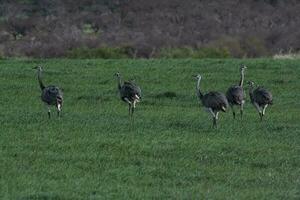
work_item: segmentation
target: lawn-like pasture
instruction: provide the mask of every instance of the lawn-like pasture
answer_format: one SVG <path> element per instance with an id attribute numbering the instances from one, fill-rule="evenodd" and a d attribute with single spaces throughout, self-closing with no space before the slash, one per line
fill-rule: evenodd
<path id="1" fill-rule="evenodd" d="M 73 199 L 300 199 L 300 60 L 245 59 L 167 60 L 78 60 L 56 59 L 44 60 L 12 59 L 0 61 L 0 199 L 44 200 Z M 203 78 L 201 86 L 204 91 L 220 91 L 225 92 L 228 87 L 239 82 L 239 64 L 247 64 L 246 78 L 266 87 L 273 93 L 275 105 L 268 107 L 264 121 L 260 123 L 258 114 L 250 103 L 247 86 L 245 86 L 247 94 L 244 117 L 233 120 L 231 111 L 221 113 L 217 130 L 212 127 L 211 117 L 200 105 L 195 93 L 196 81 L 191 77 L 200 72 Z M 31 68 L 37 65 L 44 66 L 43 78 L 46 85 L 52 84 L 60 86 L 64 93 L 64 104 L 62 118 L 58 119 L 53 108 L 52 119 L 48 119 L 46 109 L 40 99 L 40 92 L 36 76 L 36 71 Z M 141 86 L 143 94 L 142 102 L 137 105 L 133 127 L 128 118 L 128 106 L 118 97 L 116 80 L 113 74 L 118 71 L 126 80 L 133 79 Z"/>

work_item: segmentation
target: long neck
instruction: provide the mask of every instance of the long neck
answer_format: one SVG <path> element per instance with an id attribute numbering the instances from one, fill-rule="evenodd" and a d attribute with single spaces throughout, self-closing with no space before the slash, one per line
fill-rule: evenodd
<path id="1" fill-rule="evenodd" d="M 120 90 L 122 85 L 121 78 L 119 75 L 117 78 L 118 86 L 119 91 Z"/>
<path id="2" fill-rule="evenodd" d="M 200 89 L 200 86 L 201 78 L 198 78 L 197 84 L 196 87 L 197 96 L 201 99 L 202 99 L 203 95 Z"/>
<path id="3" fill-rule="evenodd" d="M 244 78 L 244 73 L 245 72 L 241 71 L 240 78 L 239 86 L 243 87 L 241 86 L 243 86 Z"/>
<path id="4" fill-rule="evenodd" d="M 249 89 L 249 95 L 252 102 L 253 100 L 253 91 L 254 89 L 252 85 L 251 85 Z"/>
<path id="5" fill-rule="evenodd" d="M 41 70 L 38 70 L 38 81 L 41 89 L 42 91 L 45 87 L 42 81 L 41 76 L 41 72 L 42 74 Z"/>

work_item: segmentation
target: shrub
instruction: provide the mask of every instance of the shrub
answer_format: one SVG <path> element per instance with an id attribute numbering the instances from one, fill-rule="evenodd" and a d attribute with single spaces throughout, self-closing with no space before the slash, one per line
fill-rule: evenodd
<path id="1" fill-rule="evenodd" d="M 192 57 L 195 58 L 227 58 L 231 57 L 230 53 L 229 52 L 226 48 L 203 48 L 201 49 L 195 50 Z"/>
<path id="2" fill-rule="evenodd" d="M 249 37 L 245 37 L 242 41 L 241 39 L 241 44 L 242 50 L 243 48 L 246 53 L 246 57 L 254 58 L 255 57 L 262 57 L 269 56 L 270 54 L 270 53 L 267 49 L 265 45 L 265 42 L 261 39 L 255 36 L 247 36 Z"/>
<path id="3" fill-rule="evenodd" d="M 208 46 L 216 48 L 226 48 L 229 53 L 232 57 L 240 58 L 245 57 L 246 53 L 242 48 L 240 42 L 238 38 L 226 37 L 222 37 L 217 40 L 210 43 Z"/>
<path id="4" fill-rule="evenodd" d="M 114 48 L 110 47 L 104 47 L 102 48 L 95 48 L 91 49 L 87 48 L 79 48 L 73 49 L 67 52 L 67 57 L 70 58 L 94 58 L 113 59 L 128 58 L 130 57 L 129 53 L 129 49 L 126 47 L 118 47 Z"/>
<path id="5" fill-rule="evenodd" d="M 185 47 L 187 48 L 163 48 L 161 49 L 159 54 L 158 57 L 163 58 L 187 58 L 192 57 L 193 53 L 193 49 L 191 48 L 189 48 Z"/>
<path id="6" fill-rule="evenodd" d="M 213 48 L 222 49 L 222 48 L 227 50 L 229 54 L 233 57 L 239 58 L 246 57 L 250 58 L 257 57 L 262 57 L 270 55 L 270 53 L 267 49 L 264 41 L 261 39 L 255 36 L 247 36 L 247 35 L 243 37 L 234 37 L 236 38 L 228 37 L 223 37 L 207 45 Z"/>
<path id="7" fill-rule="evenodd" d="M 227 49 L 223 48 L 199 48 L 195 49 L 186 47 L 184 48 L 163 48 L 161 49 L 159 54 L 158 55 L 159 58 L 227 58 L 231 57 L 229 52 Z"/>
<path id="8" fill-rule="evenodd" d="M 300 51 L 298 52 L 292 52 L 290 49 L 290 51 L 286 53 L 280 52 L 277 54 L 273 55 L 273 59 L 300 59 Z"/>

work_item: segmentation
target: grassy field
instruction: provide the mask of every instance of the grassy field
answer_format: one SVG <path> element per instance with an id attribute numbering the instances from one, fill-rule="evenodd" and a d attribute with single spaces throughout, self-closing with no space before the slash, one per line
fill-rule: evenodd
<path id="1" fill-rule="evenodd" d="M 1 124 L 0 135 L 0 199 L 44 200 L 73 199 L 269 199 L 300 199 L 300 65 L 300 60 L 279 60 L 265 59 L 243 60 L 230 59 L 220 60 L 68 60 L 61 59 L 41 60 L 26 60 L 0 60 L 0 80 L 1 92 L 0 120 Z M 191 75 L 202 73 L 202 87 L 204 91 L 225 91 L 231 85 L 239 82 L 239 66 L 242 62 L 247 65 L 246 80 L 252 80 L 272 91 L 275 104 L 267 109 L 265 120 L 261 123 L 257 113 L 249 101 L 248 89 L 244 118 L 233 120 L 231 111 L 220 113 L 219 126 L 213 130 L 211 118 L 199 104 L 195 91 L 196 82 Z M 51 84 L 59 85 L 63 89 L 65 102 L 61 119 L 57 118 L 53 109 L 53 118 L 49 121 L 45 107 L 40 100 L 40 92 L 36 77 L 36 71 L 31 68 L 39 64 L 44 66 L 44 81 L 46 85 Z M 134 127 L 130 126 L 127 105 L 119 99 L 116 81 L 113 75 L 118 70 L 126 80 L 133 78 L 142 88 L 143 99 L 136 109 Z"/>

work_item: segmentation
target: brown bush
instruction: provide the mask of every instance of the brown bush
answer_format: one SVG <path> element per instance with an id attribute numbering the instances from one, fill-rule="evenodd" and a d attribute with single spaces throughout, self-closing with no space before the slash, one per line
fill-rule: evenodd
<path id="1" fill-rule="evenodd" d="M 114 48 L 129 45 L 132 57 L 143 57 L 148 58 L 156 56 L 161 48 L 179 48 L 188 47 L 193 49 L 202 48 L 225 48 L 235 57 L 252 57 L 267 56 L 280 50 L 287 51 L 291 49 L 300 49 L 299 36 L 300 17 L 299 16 L 300 4 L 298 0 L 281 1 L 277 0 L 254 0 L 244 1 L 228 0 L 221 3 L 217 0 L 188 0 L 184 1 L 174 0 L 153 0 L 149 1 L 133 0 L 121 0 L 99 1 L 89 0 L 85 1 L 75 0 L 71 1 L 47 0 L 28 0 L 24 1 L 2 1 L 0 8 L 0 41 L 4 48 L 4 56 L 58 57 L 63 56 L 71 49 L 86 47 L 91 48 L 99 48 L 106 46 Z M 4 34 L 9 32 L 9 36 Z"/>

